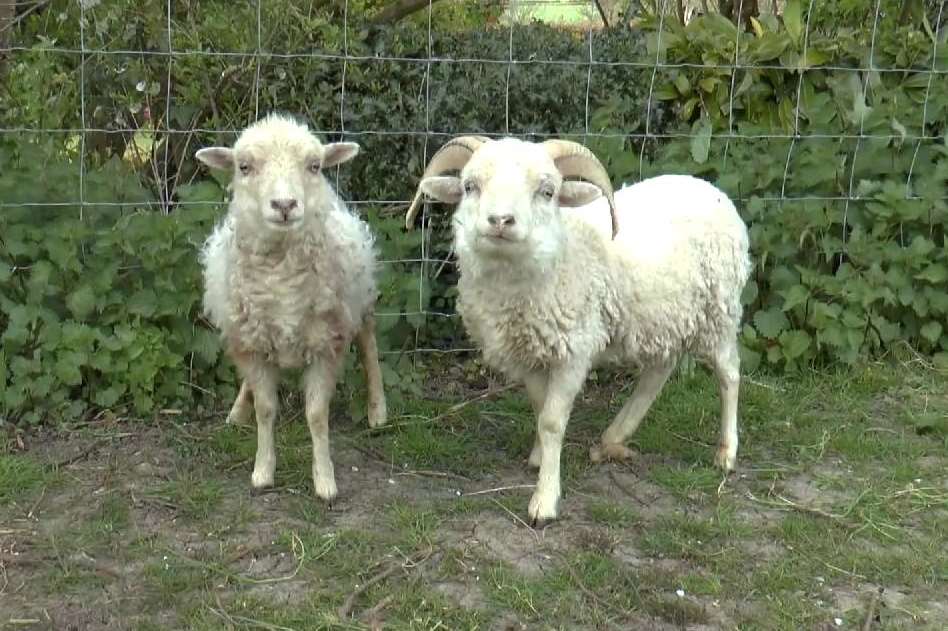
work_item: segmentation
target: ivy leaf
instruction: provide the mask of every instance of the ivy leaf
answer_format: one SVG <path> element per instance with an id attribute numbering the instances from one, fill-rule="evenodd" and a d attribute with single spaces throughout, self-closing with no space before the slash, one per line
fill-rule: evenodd
<path id="1" fill-rule="evenodd" d="M 798 358 L 804 354 L 810 346 L 811 342 L 811 338 L 809 334 L 801 330 L 792 330 L 780 334 L 779 339 L 784 355 L 788 360 L 793 360 Z"/>
<path id="2" fill-rule="evenodd" d="M 709 155 L 712 130 L 710 119 L 703 117 L 693 126 L 693 136 L 691 140 L 691 155 L 695 162 L 702 164 L 707 161 Z"/>
<path id="3" fill-rule="evenodd" d="M 943 330 L 943 326 L 940 322 L 932 320 L 923 325 L 920 329 L 920 334 L 933 345 L 940 339 Z"/>
<path id="4" fill-rule="evenodd" d="M 66 299 L 66 306 L 75 317 L 80 320 L 84 319 L 93 312 L 96 304 L 96 297 L 94 292 L 89 285 L 82 285 L 80 288 L 70 293 Z"/>
<path id="5" fill-rule="evenodd" d="M 753 320 L 756 328 L 759 333 L 765 337 L 772 339 L 776 339 L 782 331 L 786 330 L 790 325 L 789 321 L 781 309 L 774 308 L 763 311 L 759 311 L 754 315 Z"/>

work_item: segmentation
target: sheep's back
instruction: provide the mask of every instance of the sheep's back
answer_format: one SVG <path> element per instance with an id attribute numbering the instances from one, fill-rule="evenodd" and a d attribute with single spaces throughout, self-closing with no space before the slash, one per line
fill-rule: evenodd
<path id="1" fill-rule="evenodd" d="M 611 233 L 607 207 L 604 199 L 570 211 L 569 218 L 590 226 L 609 243 L 608 248 L 620 271 L 615 280 L 619 295 L 616 318 L 634 324 L 622 328 L 609 354 L 645 361 L 687 350 L 705 354 L 712 352 L 722 338 L 733 335 L 741 316 L 740 296 L 750 271 L 747 231 L 732 202 L 714 186 L 702 180 L 688 176 L 669 175 L 652 178 L 617 191 L 615 195 L 620 230 L 614 241 L 608 239 Z"/>

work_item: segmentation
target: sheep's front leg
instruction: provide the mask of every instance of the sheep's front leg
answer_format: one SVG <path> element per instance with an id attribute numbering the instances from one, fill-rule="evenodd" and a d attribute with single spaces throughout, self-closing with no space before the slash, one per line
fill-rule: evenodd
<path id="1" fill-rule="evenodd" d="M 247 380 L 243 378 L 238 394 L 228 415 L 225 422 L 227 424 L 243 425 L 249 420 L 253 407 L 253 395 Z"/>
<path id="2" fill-rule="evenodd" d="M 387 415 L 383 381 L 381 375 L 375 330 L 374 316 L 370 315 L 365 318 L 361 328 L 357 334 L 356 340 L 364 371 L 367 387 L 368 410 L 367 415 L 370 427 L 380 427 L 386 423 Z"/>
<path id="3" fill-rule="evenodd" d="M 740 360 L 736 338 L 725 344 L 718 351 L 713 359 L 713 368 L 719 383 L 719 390 L 721 401 L 721 418 L 720 439 L 715 454 L 714 463 L 726 473 L 735 469 L 738 446 L 737 417 L 740 379 Z"/>
<path id="4" fill-rule="evenodd" d="M 545 373 L 529 373 L 524 379 L 525 388 L 535 416 L 538 418 L 542 410 L 546 397 L 549 375 Z M 540 445 L 539 431 L 535 437 L 534 444 L 528 459 L 528 465 L 537 469 L 540 465 L 541 450 Z"/>
<path id="5" fill-rule="evenodd" d="M 538 418 L 538 434 L 540 450 L 540 463 L 537 487 L 529 503 L 528 513 L 534 526 L 541 525 L 545 522 L 557 518 L 557 505 L 560 495 L 560 458 L 564 434 L 576 395 L 580 392 L 587 373 L 586 367 L 574 365 L 555 370 L 549 376 L 547 395 Z"/>
<path id="6" fill-rule="evenodd" d="M 258 489 L 272 486 L 274 482 L 276 459 L 274 440 L 274 425 L 279 406 L 278 392 L 279 372 L 277 367 L 251 355 L 241 355 L 234 359 L 244 377 L 244 382 L 253 394 L 253 401 L 257 424 L 257 448 L 253 473 L 251 479 L 253 488 Z M 239 395 L 235 408 L 240 400 Z"/>
<path id="7" fill-rule="evenodd" d="M 330 503 L 337 495 L 337 489 L 331 457 L 328 433 L 329 415 L 329 407 L 335 388 L 340 356 L 332 358 L 321 358 L 308 367 L 304 376 L 305 396 L 305 414 L 311 435 L 313 459 L 312 470 L 314 489 L 317 496 Z"/>
<path id="8" fill-rule="evenodd" d="M 637 378 L 635 387 L 630 397 L 611 424 L 602 435 L 600 444 L 590 448 L 590 457 L 594 464 L 608 459 L 623 460 L 632 457 L 633 453 L 623 442 L 636 431 L 674 369 L 675 361 L 671 359 L 645 368 Z"/>

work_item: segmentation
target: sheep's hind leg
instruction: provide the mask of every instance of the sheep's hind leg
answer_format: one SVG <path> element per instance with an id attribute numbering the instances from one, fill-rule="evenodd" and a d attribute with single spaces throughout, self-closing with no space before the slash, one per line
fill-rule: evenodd
<path id="1" fill-rule="evenodd" d="M 278 368 L 250 356 L 238 356 L 235 360 L 252 394 L 257 425 L 257 448 L 251 482 L 254 489 L 260 489 L 274 485 L 276 458 L 274 442 L 274 425 L 279 406 L 278 391 L 279 373 Z"/>
<path id="2" fill-rule="evenodd" d="M 712 360 L 712 365 L 719 384 L 719 390 L 721 401 L 721 423 L 719 444 L 716 448 L 714 460 L 715 464 L 727 473 L 735 469 L 738 446 L 737 418 L 740 378 L 740 361 L 737 340 L 733 339 L 720 347 Z"/>
<path id="3" fill-rule="evenodd" d="M 593 462 L 598 463 L 604 460 L 624 460 L 633 456 L 634 452 L 624 445 L 624 441 L 636 431 L 674 369 L 675 361 L 670 360 L 645 368 L 638 378 L 633 392 L 610 426 L 604 432 L 599 445 L 594 445 L 590 450 L 590 457 Z"/>
<path id="4" fill-rule="evenodd" d="M 311 435 L 313 460 L 312 465 L 313 484 L 316 495 L 331 504 L 337 495 L 337 489 L 331 457 L 328 433 L 329 407 L 335 388 L 340 357 L 338 356 L 316 361 L 307 368 L 304 378 L 305 392 L 305 414 Z"/>
<path id="5" fill-rule="evenodd" d="M 547 373 L 531 373 L 524 378 L 524 382 L 531 405 L 535 415 L 538 418 L 546 398 L 548 379 Z M 540 465 L 541 455 L 539 432 L 536 433 L 534 444 L 528 459 L 528 466 L 538 469 Z"/>
<path id="6" fill-rule="evenodd" d="M 382 426 L 386 423 L 387 417 L 386 401 L 380 367 L 375 330 L 374 316 L 369 315 L 365 320 L 357 335 L 356 340 L 364 371 L 366 381 L 368 405 L 367 415 L 369 425 L 374 428 Z"/>
<path id="7" fill-rule="evenodd" d="M 253 408 L 253 394 L 247 380 L 243 379 L 238 394 L 228 415 L 225 422 L 226 424 L 243 425 L 248 422 Z"/>

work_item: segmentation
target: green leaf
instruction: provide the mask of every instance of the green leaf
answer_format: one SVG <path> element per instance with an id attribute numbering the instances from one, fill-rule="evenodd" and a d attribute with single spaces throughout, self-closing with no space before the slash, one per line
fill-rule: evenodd
<path id="1" fill-rule="evenodd" d="M 75 317 L 81 320 L 85 318 L 92 313 L 96 305 L 96 297 L 92 288 L 88 285 L 83 285 L 69 294 L 66 299 L 66 306 Z"/>
<path id="2" fill-rule="evenodd" d="M 691 85 L 689 80 L 687 76 L 683 73 L 679 73 L 674 80 L 675 86 L 679 94 L 683 96 L 689 96 L 691 92 Z"/>
<path id="3" fill-rule="evenodd" d="M 756 328 L 759 333 L 765 337 L 772 339 L 776 339 L 782 331 L 786 330 L 790 326 L 790 322 L 782 310 L 776 308 L 772 308 L 764 311 L 759 311 L 754 315 L 753 320 Z"/>
<path id="4" fill-rule="evenodd" d="M 942 263 L 936 263 L 928 266 L 921 272 L 914 276 L 916 279 L 925 280 L 933 284 L 939 284 L 948 279 L 948 266 Z"/>
<path id="5" fill-rule="evenodd" d="M 221 349 L 220 337 L 218 333 L 204 328 L 199 328 L 195 330 L 194 341 L 194 352 L 208 364 L 212 364 L 216 361 Z"/>
<path id="6" fill-rule="evenodd" d="M 940 322 L 932 320 L 923 325 L 920 329 L 920 335 L 934 345 L 940 338 L 943 330 L 943 326 Z"/>
<path id="7" fill-rule="evenodd" d="M 67 352 L 61 354 L 54 365 L 53 374 L 63 383 L 70 386 L 79 385 L 82 381 L 82 376 L 80 371 L 81 361 L 81 357 L 75 353 Z"/>
<path id="8" fill-rule="evenodd" d="M 794 43 L 800 44 L 803 29 L 802 14 L 800 0 L 788 0 L 783 11 L 783 21 L 788 33 L 792 39 Z"/>
<path id="9" fill-rule="evenodd" d="M 124 383 L 117 383 L 106 388 L 97 390 L 94 396 L 94 400 L 97 405 L 104 408 L 108 408 L 116 404 L 121 397 L 125 392 L 127 388 Z"/>
<path id="10" fill-rule="evenodd" d="M 811 342 L 810 335 L 804 331 L 800 330 L 782 332 L 779 337 L 784 356 L 789 360 L 794 360 L 802 356 L 810 346 Z"/>
<path id="11" fill-rule="evenodd" d="M 691 156 L 695 162 L 702 164 L 707 161 L 709 154 L 712 131 L 712 127 L 709 119 L 703 117 L 693 125 L 693 136 L 691 140 Z"/>
<path id="12" fill-rule="evenodd" d="M 809 290 L 803 285 L 797 284 L 784 291 L 779 292 L 784 298 L 784 303 L 782 306 L 782 311 L 788 311 L 799 305 L 806 303 L 809 297 Z"/>
<path id="13" fill-rule="evenodd" d="M 128 302 L 128 309 L 129 313 L 143 316 L 144 317 L 149 317 L 154 314 L 157 307 L 157 297 L 154 291 L 150 289 L 142 289 L 131 296 Z"/>

